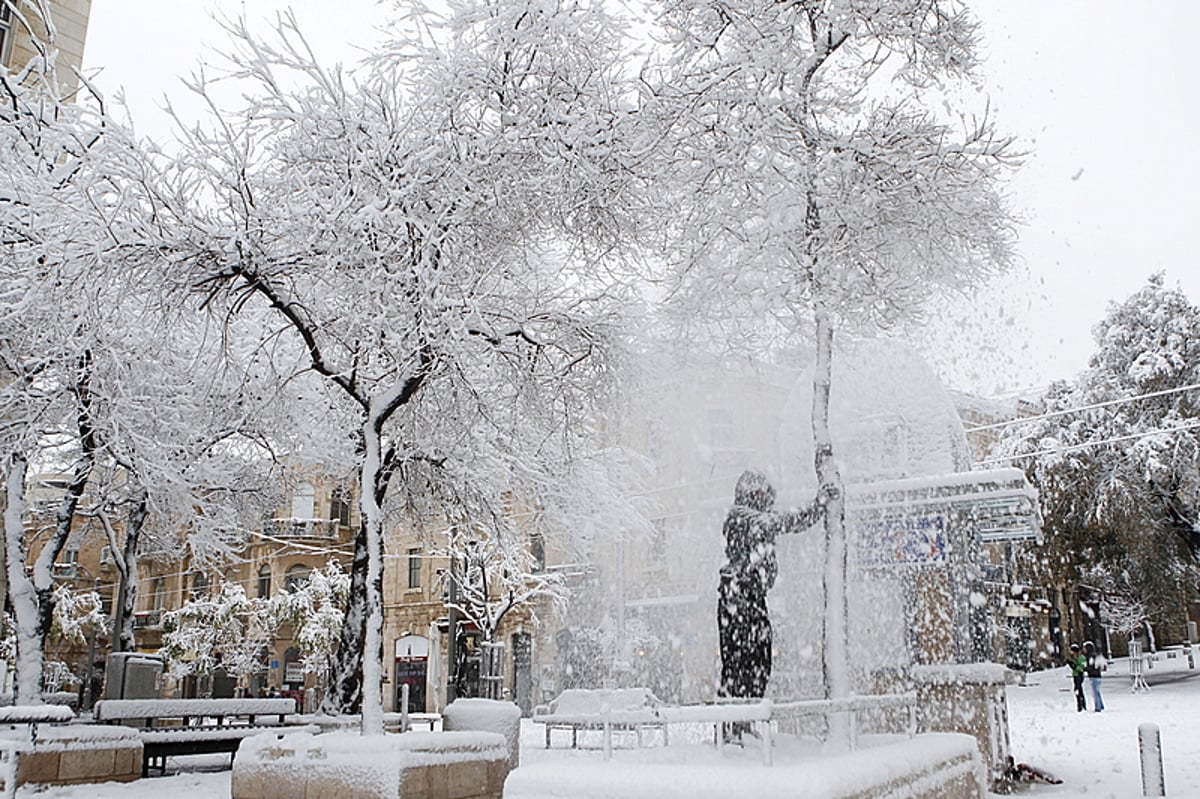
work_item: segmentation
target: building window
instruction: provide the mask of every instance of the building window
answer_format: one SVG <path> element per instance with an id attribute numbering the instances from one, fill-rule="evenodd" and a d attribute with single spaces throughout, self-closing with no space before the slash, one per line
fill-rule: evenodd
<path id="1" fill-rule="evenodd" d="M 0 64 L 7 64 L 11 48 L 12 22 L 11 9 L 7 3 L 0 2 Z"/>
<path id="2" fill-rule="evenodd" d="M 208 592 L 209 582 L 207 576 L 201 572 L 196 571 L 191 574 L 191 583 L 192 599 L 199 600 L 205 598 Z"/>
<path id="3" fill-rule="evenodd" d="M 530 534 L 530 552 L 533 563 L 533 573 L 540 573 L 545 571 L 546 565 L 545 538 L 541 532 L 535 532 Z"/>
<path id="4" fill-rule="evenodd" d="M 655 558 L 659 558 L 665 556 L 666 552 L 667 533 L 666 526 L 666 520 L 662 519 L 657 519 L 652 522 L 652 528 L 650 540 L 650 549 L 651 555 Z"/>
<path id="5" fill-rule="evenodd" d="M 78 570 L 78 560 L 79 550 L 75 548 L 69 548 L 60 552 L 58 562 L 54 564 L 54 571 L 57 576 L 71 578 L 77 576 Z"/>
<path id="6" fill-rule="evenodd" d="M 151 583 L 150 600 L 150 610 L 157 611 L 163 608 L 165 597 L 165 590 L 164 579 L 161 577 L 154 577 Z"/>
<path id="7" fill-rule="evenodd" d="M 257 588 L 257 597 L 261 599 L 269 599 L 271 591 L 271 570 L 269 565 L 263 564 L 260 568 L 258 573 Z"/>
<path id="8" fill-rule="evenodd" d="M 408 566 L 408 588 L 419 588 L 421 584 L 421 560 L 419 548 L 411 548 L 407 550 Z"/>
<path id="9" fill-rule="evenodd" d="M 293 593 L 301 590 L 307 585 L 311 571 L 307 566 L 301 565 L 295 565 L 288 569 L 285 577 L 284 586 L 286 591 Z"/>
<path id="10" fill-rule="evenodd" d="M 729 449 L 733 447 L 735 439 L 733 417 L 732 413 L 727 408 L 709 408 L 708 413 L 708 421 L 710 442 L 713 449 Z"/>
<path id="11" fill-rule="evenodd" d="M 350 504 L 351 498 L 349 490 L 344 487 L 336 487 L 331 494 L 330 507 L 330 519 L 343 526 L 349 527 L 350 523 L 351 506 Z"/>
<path id="12" fill-rule="evenodd" d="M 315 489 L 310 483 L 300 483 L 294 488 L 292 499 L 292 510 L 291 515 L 293 519 L 302 520 L 312 520 L 315 516 Z"/>

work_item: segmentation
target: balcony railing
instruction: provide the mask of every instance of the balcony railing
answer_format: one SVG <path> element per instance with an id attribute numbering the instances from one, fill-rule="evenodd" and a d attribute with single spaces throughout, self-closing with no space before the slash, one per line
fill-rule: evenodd
<path id="1" fill-rule="evenodd" d="M 271 536 L 281 538 L 303 538 L 334 539 L 338 538 L 341 526 L 337 520 L 284 518 L 268 520 L 265 525 L 265 532 Z"/>
<path id="2" fill-rule="evenodd" d="M 161 624 L 162 611 L 158 610 L 152 611 L 140 611 L 134 613 L 134 627 L 137 629 L 159 627 Z"/>

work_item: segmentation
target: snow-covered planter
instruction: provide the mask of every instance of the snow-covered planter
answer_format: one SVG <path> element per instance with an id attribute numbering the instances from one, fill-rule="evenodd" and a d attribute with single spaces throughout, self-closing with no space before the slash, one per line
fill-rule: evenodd
<path id="1" fill-rule="evenodd" d="M 964 732 L 975 739 L 994 786 L 1006 780 L 1010 750 L 1006 689 L 1010 671 L 1004 665 L 988 663 L 971 664 L 943 664 L 913 667 L 912 674 L 918 697 L 918 732 Z"/>
<path id="2" fill-rule="evenodd" d="M 496 733 L 504 736 L 508 752 L 509 769 L 516 769 L 519 765 L 519 742 L 521 711 L 517 705 L 511 702 L 475 698 L 457 699 L 446 707 L 443 713 L 443 729 L 447 731 L 479 731 Z"/>
<path id="3" fill-rule="evenodd" d="M 231 790 L 232 799 L 293 799 L 306 796 L 336 797 L 344 799 L 501 799 L 504 782 L 509 772 L 508 753 L 504 738 L 493 732 L 413 732 L 397 735 L 362 735 L 354 731 L 319 734 L 266 735 L 249 738 L 240 746 L 234 761 Z"/>
<path id="4" fill-rule="evenodd" d="M 42 784 L 69 784 L 114 781 L 128 782 L 138 779 L 142 774 L 143 745 L 137 731 L 131 728 L 94 725 L 77 725 L 55 726 L 43 724 L 38 727 L 36 741 L 18 755 L 17 784 L 37 783 Z"/>

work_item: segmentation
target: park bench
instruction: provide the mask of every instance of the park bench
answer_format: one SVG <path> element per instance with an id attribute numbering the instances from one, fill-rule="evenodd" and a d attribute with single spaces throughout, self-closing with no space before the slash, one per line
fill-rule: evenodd
<path id="1" fill-rule="evenodd" d="M 606 731 L 606 742 L 612 730 L 633 730 L 637 735 L 640 746 L 642 730 L 649 728 L 664 728 L 664 722 L 657 710 L 663 705 L 648 688 L 634 688 L 621 689 L 566 689 L 547 705 L 540 705 L 535 708 L 532 720 L 545 726 L 546 749 L 550 748 L 552 729 L 569 729 L 572 734 L 572 748 L 577 748 L 579 729 L 601 729 Z"/>
<path id="2" fill-rule="evenodd" d="M 222 753 L 235 754 L 242 740 L 250 736 L 273 732 L 281 734 L 308 730 L 316 733 L 317 728 L 288 723 L 288 717 L 296 713 L 296 704 L 292 698 L 232 698 L 228 699 L 168 699 L 100 700 L 93 708 L 93 719 L 98 723 L 130 725 L 137 728 L 144 747 L 143 776 L 147 776 L 151 768 L 158 768 L 160 773 L 165 773 L 166 758 L 171 756 Z"/>

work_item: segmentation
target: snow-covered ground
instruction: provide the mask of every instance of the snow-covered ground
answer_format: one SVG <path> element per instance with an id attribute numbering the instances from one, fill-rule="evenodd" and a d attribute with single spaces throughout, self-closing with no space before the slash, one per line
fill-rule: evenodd
<path id="1" fill-rule="evenodd" d="M 1012 686 L 1008 692 L 1013 753 L 1016 760 L 1044 768 L 1063 780 L 1062 785 L 1032 785 L 1027 795 L 1042 797 L 1088 796 L 1094 799 L 1142 797 L 1138 749 L 1138 725 L 1152 722 L 1160 727 L 1167 797 L 1200 797 L 1200 650 L 1196 656 L 1196 669 L 1189 669 L 1186 659 L 1176 650 L 1177 658 L 1167 658 L 1163 652 L 1145 676 L 1152 689 L 1147 693 L 1131 693 L 1127 658 L 1113 661 L 1101 682 L 1105 711 L 1092 713 L 1090 692 L 1085 684 L 1089 711 L 1075 712 L 1071 681 L 1065 668 L 1030 674 L 1026 686 Z"/>
<path id="2" fill-rule="evenodd" d="M 1017 761 L 1034 765 L 1063 779 L 1062 785 L 1030 785 L 1023 795 L 1038 797 L 1070 797 L 1087 795 L 1091 799 L 1125 799 L 1142 796 L 1138 756 L 1137 729 L 1141 723 L 1156 723 L 1161 730 L 1167 796 L 1200 798 L 1200 667 L 1190 671 L 1183 657 L 1160 659 L 1146 675 L 1152 691 L 1134 694 L 1129 691 L 1128 663 L 1124 658 L 1112 663 L 1102 683 L 1106 710 L 1101 714 L 1075 712 L 1070 678 L 1064 668 L 1029 675 L 1026 685 L 1008 689 L 1013 752 Z M 172 796 L 200 799 L 229 797 L 230 781 L 226 755 L 170 759 L 167 776 L 144 779 L 134 783 L 73 786 L 39 790 L 27 786 L 18 791 L 18 797 L 49 799 L 155 799 Z M 568 755 L 562 749 L 544 751 L 542 730 L 526 721 L 522 731 L 523 759 L 526 763 Z M 599 762 L 600 751 L 591 752 Z"/>

